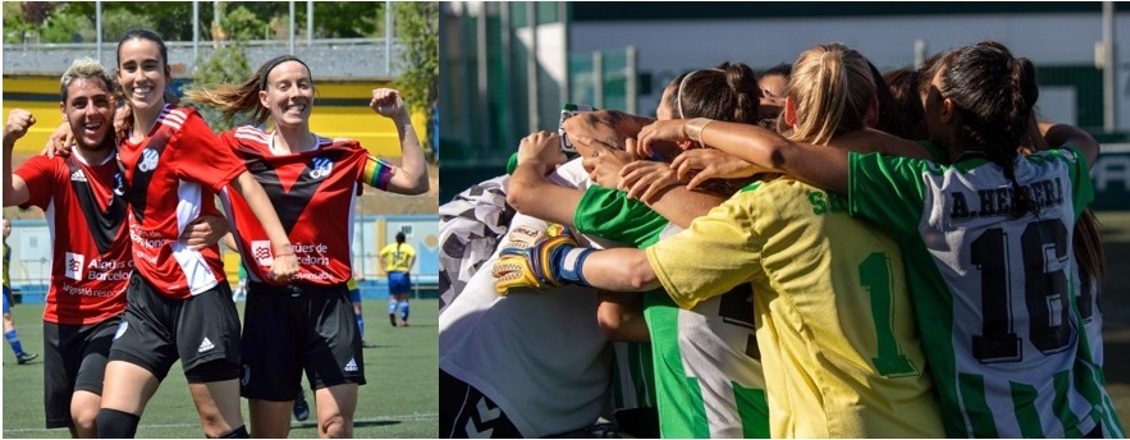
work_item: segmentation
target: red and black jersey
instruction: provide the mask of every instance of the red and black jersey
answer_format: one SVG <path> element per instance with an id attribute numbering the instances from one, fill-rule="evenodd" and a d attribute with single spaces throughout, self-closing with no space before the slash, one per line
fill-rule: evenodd
<path id="1" fill-rule="evenodd" d="M 360 189 L 359 182 L 369 154 L 354 140 L 333 140 L 316 136 L 317 146 L 312 150 L 295 154 L 275 155 L 271 150 L 271 135 L 253 127 L 245 126 L 222 133 L 221 140 L 232 148 L 245 162 L 247 168 L 263 187 L 275 208 L 294 249 L 300 268 L 295 280 L 316 284 L 337 284 L 345 282 L 352 277 L 352 257 L 353 217 L 356 195 Z M 232 229 L 251 279 L 264 282 L 273 261 L 271 247 L 264 230 L 243 198 L 228 187 L 220 195 L 233 223 Z"/>
<path id="2" fill-rule="evenodd" d="M 77 150 L 68 157 L 34 156 L 14 171 L 27 185 L 31 198 L 22 208 L 34 206 L 44 209 L 53 244 L 51 279 L 43 319 L 47 322 L 66 325 L 87 325 L 100 322 L 123 312 L 126 304 L 125 290 L 133 269 L 126 216 L 126 201 L 123 195 L 118 169 L 111 153 L 102 164 L 88 164 Z"/>
<path id="3" fill-rule="evenodd" d="M 223 145 L 195 110 L 190 107 L 165 106 L 146 138 L 139 142 L 124 141 L 119 149 L 119 161 L 124 174 L 130 208 L 130 230 L 136 267 L 140 274 L 166 296 L 183 299 L 207 290 L 226 280 L 218 247 L 214 245 L 199 251 L 189 250 L 186 244 L 177 239 L 190 223 L 203 215 L 218 215 L 214 202 L 216 192 L 246 169 L 228 146 Z"/>

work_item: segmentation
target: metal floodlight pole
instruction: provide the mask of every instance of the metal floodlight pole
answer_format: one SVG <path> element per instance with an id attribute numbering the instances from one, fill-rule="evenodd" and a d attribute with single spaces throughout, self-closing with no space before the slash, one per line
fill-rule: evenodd
<path id="1" fill-rule="evenodd" d="M 604 86 L 603 63 L 603 54 L 600 50 L 592 52 L 592 73 L 594 100 L 593 104 L 596 109 L 604 109 Z"/>
<path id="2" fill-rule="evenodd" d="M 476 2 L 475 5 L 478 10 L 476 22 L 476 58 L 477 100 L 479 104 L 479 114 L 483 121 L 490 120 L 488 48 L 487 40 L 488 2 Z M 482 123 L 479 132 L 479 144 L 485 146 L 490 145 L 491 130 L 490 124 Z"/>
<path id="3" fill-rule="evenodd" d="M 294 56 L 295 52 L 296 27 L 295 6 L 295 1 L 293 0 L 288 1 L 289 7 L 289 54 Z"/>
<path id="4" fill-rule="evenodd" d="M 571 75 L 569 61 L 570 46 L 569 44 L 571 36 L 569 19 L 568 15 L 570 6 L 567 2 L 558 2 L 557 16 L 562 28 L 562 41 L 561 62 L 564 69 L 564 76 L 561 81 L 559 98 L 562 105 L 571 102 L 571 92 L 570 79 Z"/>
<path id="5" fill-rule="evenodd" d="M 627 49 L 626 87 L 627 107 L 627 112 L 634 115 L 639 113 L 637 112 L 638 102 L 638 50 L 635 45 L 630 45 Z"/>
<path id="6" fill-rule="evenodd" d="M 914 43 L 914 58 L 915 56 L 914 67 L 916 69 L 921 69 L 924 65 L 925 61 L 927 57 L 927 44 L 925 40 L 921 39 L 917 39 Z"/>
<path id="7" fill-rule="evenodd" d="M 527 99 L 529 108 L 529 129 L 531 132 L 538 129 L 540 125 L 539 113 L 540 113 L 538 92 L 539 88 L 538 82 L 539 78 L 538 73 L 539 68 L 538 55 L 538 28 L 537 19 L 536 2 L 526 2 L 527 22 L 531 31 L 529 54 L 527 61 L 528 86 L 527 91 L 528 95 Z"/>
<path id="8" fill-rule="evenodd" d="M 1116 73 L 1117 69 L 1116 61 L 1114 3 L 1109 0 L 1102 3 L 1103 73 L 1103 84 L 1104 130 L 1111 133 L 1116 129 L 1117 95 Z"/>
<path id="9" fill-rule="evenodd" d="M 314 32 L 314 4 L 313 0 L 307 0 L 307 46 L 312 48 L 312 40 Z"/>
<path id="10" fill-rule="evenodd" d="M 393 6 L 391 0 L 386 0 L 385 5 L 385 74 L 387 77 L 391 77 L 392 37 L 393 34 L 392 25 Z"/>
<path id="11" fill-rule="evenodd" d="M 502 84 L 507 85 L 512 84 L 513 80 L 512 35 L 513 28 L 511 14 L 511 2 L 500 2 L 501 49 L 502 61 Z M 517 121 L 517 113 L 513 110 L 514 106 L 511 100 L 507 99 L 502 102 L 504 110 L 501 112 L 504 116 L 505 126 L 505 138 L 507 142 L 517 139 L 516 129 Z"/>
<path id="12" fill-rule="evenodd" d="M 96 46 L 97 44 L 96 52 L 99 63 L 102 63 L 103 42 L 102 27 L 102 1 L 95 1 L 96 11 Z"/>
<path id="13" fill-rule="evenodd" d="M 193 70 L 195 74 L 199 60 L 200 21 L 200 15 L 199 0 L 193 0 Z"/>

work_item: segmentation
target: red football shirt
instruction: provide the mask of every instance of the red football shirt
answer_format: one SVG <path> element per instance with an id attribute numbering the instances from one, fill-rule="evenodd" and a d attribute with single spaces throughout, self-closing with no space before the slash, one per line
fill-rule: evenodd
<path id="1" fill-rule="evenodd" d="M 218 247 L 214 245 L 199 251 L 190 250 L 178 238 L 187 226 L 202 215 L 217 215 L 214 200 L 216 192 L 245 170 L 242 162 L 217 137 L 193 108 L 166 105 L 148 136 L 139 142 L 124 141 L 119 149 L 119 161 L 124 173 L 130 208 L 130 230 L 136 267 L 140 274 L 166 296 L 183 299 L 207 290 L 226 280 Z"/>
<path id="2" fill-rule="evenodd" d="M 276 155 L 271 150 L 271 135 L 253 127 L 246 126 L 222 133 L 220 139 L 243 159 L 247 168 L 263 187 L 275 207 L 281 222 L 289 237 L 299 264 L 299 271 L 294 280 L 325 285 L 343 283 L 352 277 L 352 258 L 353 218 L 356 195 L 361 188 L 359 182 L 369 154 L 355 140 L 332 140 L 316 136 L 318 146 L 310 151 L 294 154 Z M 273 260 L 271 247 L 264 230 L 243 198 L 228 187 L 221 194 L 221 199 L 234 222 L 232 229 L 251 279 L 264 282 Z"/>
<path id="3" fill-rule="evenodd" d="M 126 201 L 117 182 L 118 168 L 112 153 L 101 164 L 87 164 L 77 149 L 68 158 L 36 156 L 23 163 L 15 172 L 28 185 L 30 200 L 21 207 L 35 206 L 44 209 L 53 244 L 51 280 L 43 318 L 46 322 L 67 325 L 87 325 L 97 323 L 123 312 L 126 305 L 125 289 L 133 269 L 126 216 Z"/>

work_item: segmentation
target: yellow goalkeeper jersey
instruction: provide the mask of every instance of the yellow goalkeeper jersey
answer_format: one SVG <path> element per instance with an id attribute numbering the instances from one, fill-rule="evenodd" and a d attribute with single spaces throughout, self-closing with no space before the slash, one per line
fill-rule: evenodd
<path id="1" fill-rule="evenodd" d="M 686 309 L 742 283 L 752 283 L 757 343 L 764 369 L 772 437 L 941 437 L 945 436 L 932 380 L 927 372 L 907 290 L 900 251 L 896 243 L 872 225 L 849 217 L 845 199 L 791 179 L 782 178 L 753 184 L 693 223 L 690 228 L 647 249 L 647 257 L 666 290 L 679 305 Z"/>
<path id="2" fill-rule="evenodd" d="M 383 248 L 379 253 L 387 272 L 407 272 L 410 270 L 416 254 L 415 249 L 410 245 L 406 243 L 392 243 Z"/>

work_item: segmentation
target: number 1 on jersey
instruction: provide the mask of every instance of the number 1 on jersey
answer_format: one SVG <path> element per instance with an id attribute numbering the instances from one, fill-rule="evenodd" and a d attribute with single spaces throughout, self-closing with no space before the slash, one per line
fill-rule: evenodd
<path id="1" fill-rule="evenodd" d="M 877 356 L 871 359 L 878 373 L 886 377 L 894 377 L 918 374 L 918 370 L 903 353 L 894 334 L 893 325 L 894 304 L 892 295 L 890 262 L 886 254 L 880 252 L 876 252 L 869 255 L 859 266 L 859 273 L 862 286 L 870 293 L 872 315 L 877 335 Z"/>

